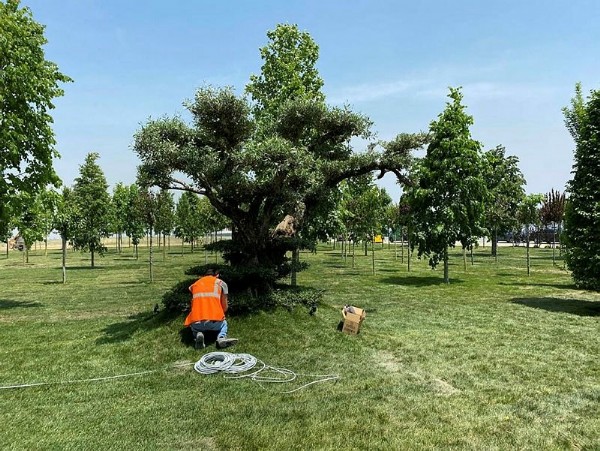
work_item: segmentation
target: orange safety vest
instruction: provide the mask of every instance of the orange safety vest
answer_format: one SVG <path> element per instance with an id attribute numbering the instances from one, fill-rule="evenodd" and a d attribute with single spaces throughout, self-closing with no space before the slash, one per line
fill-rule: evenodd
<path id="1" fill-rule="evenodd" d="M 189 287 L 192 294 L 191 310 L 185 320 L 184 325 L 188 326 L 193 323 L 198 321 L 209 320 L 221 321 L 225 319 L 225 314 L 221 302 L 222 289 L 220 281 L 216 276 L 203 276 Z"/>

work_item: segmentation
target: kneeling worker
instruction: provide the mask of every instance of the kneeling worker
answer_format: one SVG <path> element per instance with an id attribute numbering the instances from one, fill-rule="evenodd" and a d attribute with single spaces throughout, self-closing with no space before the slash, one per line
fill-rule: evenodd
<path id="1" fill-rule="evenodd" d="M 190 326 L 195 340 L 195 345 L 196 349 L 201 349 L 205 347 L 204 342 L 204 332 L 209 331 L 216 331 L 218 335 L 216 344 L 218 348 L 222 349 L 236 344 L 238 340 L 234 338 L 227 338 L 228 325 L 225 319 L 225 313 L 228 308 L 228 288 L 226 283 L 219 278 L 219 272 L 209 268 L 204 275 L 188 288 L 192 294 L 191 307 L 190 312 L 186 318 L 184 324 L 186 326 Z"/>

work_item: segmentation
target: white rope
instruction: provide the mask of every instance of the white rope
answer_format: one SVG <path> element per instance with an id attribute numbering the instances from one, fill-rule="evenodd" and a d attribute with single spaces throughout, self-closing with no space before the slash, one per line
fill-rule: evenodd
<path id="1" fill-rule="evenodd" d="M 77 383 L 92 382 L 124 378 L 148 374 L 164 370 L 162 369 L 157 369 L 155 370 L 150 370 L 124 374 L 102 377 L 91 378 L 49 382 L 43 382 L 29 383 L 0 386 L 0 390 L 6 389 L 25 388 L 37 386 L 55 385 L 72 384 Z M 175 368 L 190 365 L 192 364 L 175 364 L 166 368 Z"/>
<path id="2" fill-rule="evenodd" d="M 179 368 L 192 365 L 199 374 L 211 374 L 222 372 L 231 375 L 226 377 L 232 379 L 247 378 L 262 385 L 264 383 L 288 383 L 296 380 L 298 376 L 309 377 L 316 379 L 292 390 L 281 392 L 285 394 L 292 393 L 314 384 L 339 379 L 338 375 L 331 374 L 327 375 L 298 374 L 288 369 L 269 366 L 250 354 L 236 354 L 224 352 L 213 352 L 205 354 L 197 363 L 177 363 L 162 369 L 158 369 L 101 377 L 50 382 L 38 382 L 0 386 L 0 390 L 9 389 L 25 388 L 39 386 L 59 385 L 110 380 L 150 374 L 172 368 Z M 260 368 L 250 373 L 246 373 L 254 368 L 259 364 Z"/>
<path id="3" fill-rule="evenodd" d="M 226 377 L 232 379 L 236 379 L 247 378 L 262 385 L 262 383 L 288 383 L 296 380 L 298 376 L 312 377 L 317 379 L 292 390 L 283 392 L 285 394 L 294 392 L 317 383 L 339 379 L 339 376 L 331 374 L 327 375 L 298 374 L 291 370 L 284 368 L 280 368 L 267 365 L 250 354 L 236 354 L 225 352 L 211 352 L 203 356 L 199 361 L 195 363 L 194 368 L 199 374 L 213 374 L 219 372 L 237 375 Z M 255 367 L 258 362 L 262 367 L 254 372 L 246 374 L 239 374 L 249 371 Z"/>

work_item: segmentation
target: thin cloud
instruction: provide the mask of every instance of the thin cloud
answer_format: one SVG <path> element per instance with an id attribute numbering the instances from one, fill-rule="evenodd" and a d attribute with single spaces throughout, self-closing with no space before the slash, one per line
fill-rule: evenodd
<path id="1" fill-rule="evenodd" d="M 396 80 L 398 81 L 386 82 L 365 83 L 353 86 L 344 87 L 328 96 L 330 101 L 335 104 L 340 104 L 347 103 L 352 104 L 373 101 L 382 98 L 412 92 L 422 86 L 423 82 L 415 80 Z"/>

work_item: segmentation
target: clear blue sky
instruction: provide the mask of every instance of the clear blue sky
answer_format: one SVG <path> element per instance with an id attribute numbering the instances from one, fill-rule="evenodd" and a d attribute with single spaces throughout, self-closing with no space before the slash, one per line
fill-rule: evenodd
<path id="1" fill-rule="evenodd" d="M 468 113 L 474 116 L 473 137 L 481 142 L 486 150 L 502 143 L 510 155 L 516 155 L 527 181 L 527 192 L 548 192 L 552 188 L 563 191 L 572 167 L 574 145 L 563 123 L 561 108 L 570 102 L 576 81 L 581 81 L 585 92 L 600 88 L 600 2 L 595 0 L 420 1 L 336 0 L 287 1 L 213 0 L 209 1 L 23 0 L 22 5 L 30 7 L 36 20 L 46 26 L 46 55 L 75 81 L 65 87 L 65 96 L 56 101 L 55 128 L 61 159 L 54 164 L 65 184 L 71 185 L 87 152 L 96 151 L 101 155 L 99 162 L 110 184 L 135 182 L 137 159 L 131 148 L 132 135 L 150 117 L 186 113 L 181 102 L 193 97 L 195 89 L 206 84 L 233 86 L 241 94 L 251 74 L 260 72 L 259 48 L 267 43 L 266 32 L 280 23 L 294 23 L 311 34 L 320 47 L 318 68 L 325 83 L 324 90 L 330 104 L 349 103 L 355 110 L 370 116 L 380 139 L 391 139 L 398 133 L 425 130 L 444 108 L 448 86 L 462 86 Z M 396 201 L 400 192 L 391 176 L 382 182 Z"/>

